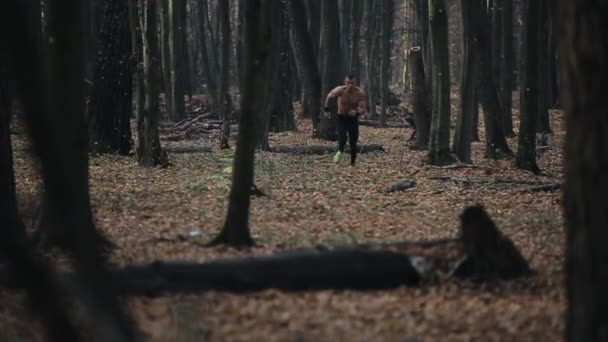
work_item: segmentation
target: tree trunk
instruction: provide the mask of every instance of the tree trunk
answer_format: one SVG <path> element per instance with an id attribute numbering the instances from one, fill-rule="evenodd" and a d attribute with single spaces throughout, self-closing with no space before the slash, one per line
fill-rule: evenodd
<path id="1" fill-rule="evenodd" d="M 108 0 L 105 12 L 103 26 L 100 33 L 99 46 L 94 76 L 93 91 L 88 110 L 88 116 L 90 127 L 90 149 L 98 153 L 118 153 L 122 155 L 128 155 L 132 147 L 132 140 L 130 119 L 133 97 L 131 58 L 132 49 L 129 32 L 128 9 L 128 3 L 123 0 Z"/>
<path id="2" fill-rule="evenodd" d="M 536 127 L 538 120 L 538 113 L 541 107 L 539 104 L 539 72 L 540 68 L 539 49 L 537 46 L 539 39 L 539 31 L 542 20 L 540 20 L 542 9 L 541 0 L 537 1 L 528 1 L 525 10 L 525 28 L 523 37 L 525 44 L 525 55 L 523 59 L 524 65 L 523 71 L 522 94 L 519 140 L 517 157 L 515 164 L 517 168 L 528 170 L 534 173 L 539 173 L 540 171 L 536 162 Z"/>
<path id="3" fill-rule="evenodd" d="M 140 81 L 143 88 L 142 101 L 143 107 L 136 112 L 137 130 L 137 138 L 136 153 L 138 162 L 141 166 L 150 167 L 166 164 L 167 155 L 162 150 L 159 135 L 159 123 L 160 117 L 159 104 L 160 82 L 160 67 L 157 58 L 155 58 L 158 47 L 157 17 L 155 11 L 155 0 L 143 0 L 145 6 L 141 6 L 139 14 L 139 22 L 142 23 L 141 32 L 141 45 L 138 44 L 141 49 L 141 77 Z M 169 14 L 171 17 L 171 9 L 169 9 Z"/>
<path id="4" fill-rule="evenodd" d="M 566 316 L 565 341 L 605 341 L 608 337 L 608 316 L 604 315 L 608 283 L 607 269 L 603 267 L 608 261 L 608 251 L 605 247 L 608 242 L 608 215 L 608 203 L 604 199 L 608 190 L 607 168 L 608 162 L 608 144 L 607 125 L 608 109 L 605 105 L 606 100 L 605 81 L 608 77 L 608 65 L 605 57 L 608 50 L 607 30 L 603 24 L 608 16 L 608 8 L 601 2 L 586 0 L 572 1 L 562 0 L 557 2 L 559 7 L 558 18 L 560 25 L 560 41 L 559 56 L 563 106 L 566 114 L 566 136 L 565 159 L 566 180 L 563 199 L 567 238 L 566 262 L 567 278 L 566 282 L 568 306 Z"/>
<path id="5" fill-rule="evenodd" d="M 380 112 L 380 122 L 384 127 L 386 124 L 386 116 L 388 108 L 388 96 L 390 91 L 389 87 L 390 77 L 389 73 L 391 57 L 391 41 L 393 26 L 394 4 L 394 0 L 381 0 L 381 49 L 381 65 L 380 88 L 381 107 Z"/>
<path id="6" fill-rule="evenodd" d="M 474 112 L 478 110 L 478 105 L 475 95 L 475 89 L 477 84 L 478 70 L 477 48 L 474 36 L 470 30 L 472 26 L 470 20 L 477 20 L 473 13 L 471 1 L 467 0 L 461 0 L 460 4 L 462 13 L 463 29 L 463 67 L 461 75 L 460 92 L 461 100 L 460 111 L 458 116 L 454 135 L 453 150 L 458 159 L 465 163 L 471 163 L 471 143 L 473 136 Z"/>
<path id="7" fill-rule="evenodd" d="M 549 104 L 548 100 L 550 96 L 549 67 L 551 65 L 549 57 L 550 45 L 549 6 L 548 2 L 552 0 L 539 0 L 541 4 L 540 12 L 537 26 L 539 31 L 536 45 L 539 61 L 537 65 L 538 69 L 537 81 L 538 83 L 538 96 L 537 105 L 539 105 L 536 129 L 536 133 L 549 134 L 552 132 L 550 123 L 549 110 Z M 540 58 L 547 59 L 542 62 Z"/>
<path id="8" fill-rule="evenodd" d="M 449 143 L 450 137 L 450 81 L 448 49 L 447 15 L 445 4 L 445 0 L 429 0 L 429 18 L 432 49 L 433 75 L 433 110 L 432 114 L 430 142 L 428 156 L 429 163 L 433 165 L 446 165 L 454 162 L 454 158 L 451 156 Z"/>
<path id="9" fill-rule="evenodd" d="M 321 103 L 321 80 L 319 71 L 313 51 L 313 42 L 307 28 L 305 18 L 299 13 L 305 13 L 303 0 L 290 0 L 288 3 L 288 10 L 293 38 L 292 42 L 293 48 L 293 53 L 302 69 L 303 88 L 307 88 L 308 99 L 304 102 L 308 102 L 312 121 L 313 131 L 313 137 L 318 137 L 319 133 L 319 127 Z"/>
<path id="10" fill-rule="evenodd" d="M 185 0 L 166 0 L 168 3 L 168 45 L 170 69 L 168 82 L 170 83 L 167 103 L 171 107 L 167 107 L 168 116 L 171 121 L 181 121 L 185 116 L 185 104 L 184 100 L 185 90 L 185 53 L 184 49 L 185 31 L 185 22 L 182 22 L 183 17 L 182 13 L 185 9 Z"/>
<path id="11" fill-rule="evenodd" d="M 235 54 L 235 62 L 238 82 L 239 86 L 243 79 L 243 42 L 243 38 L 245 34 L 243 24 L 243 18 L 244 4 L 246 0 L 237 0 L 237 7 L 238 15 L 237 13 L 236 34 L 236 40 L 235 47 L 236 45 Z"/>
<path id="12" fill-rule="evenodd" d="M 426 150 L 429 144 L 431 119 L 432 115 L 431 110 L 428 106 L 425 77 L 422 54 L 422 49 L 419 47 L 414 47 L 409 50 L 408 57 L 409 68 L 411 71 L 412 83 L 413 87 L 412 91 L 413 95 L 413 103 L 415 122 L 415 141 L 413 149 L 418 150 Z"/>
<path id="13" fill-rule="evenodd" d="M 308 19 L 307 26 L 311 38 L 312 44 L 312 51 L 315 57 L 316 64 L 319 71 L 320 76 L 322 72 L 322 65 L 320 49 L 321 33 L 321 19 L 322 15 L 321 10 L 321 5 L 322 1 L 318 0 L 304 0 L 306 7 L 305 9 L 307 14 L 306 17 Z"/>
<path id="14" fill-rule="evenodd" d="M 480 13 L 479 20 L 472 21 L 473 29 L 477 42 L 480 69 L 479 86 L 479 93 L 480 99 L 484 112 L 484 121 L 486 132 L 486 145 L 485 158 L 499 159 L 512 156 L 513 154 L 506 141 L 502 123 L 504 116 L 502 113 L 503 108 L 500 103 L 499 94 L 496 81 L 493 76 L 491 57 L 491 49 L 490 38 L 487 29 L 490 25 L 489 17 L 487 13 L 483 13 L 480 8 L 480 0 L 475 0 L 473 3 L 475 13 Z"/>
<path id="15" fill-rule="evenodd" d="M 198 5 L 198 14 L 200 26 L 199 28 L 200 38 L 202 65 L 206 81 L 208 95 L 212 99 L 215 106 L 219 108 L 218 91 L 216 70 L 209 57 L 207 36 L 206 21 L 208 8 L 207 4 L 207 0 L 202 0 Z"/>
<path id="16" fill-rule="evenodd" d="M 11 235 L 18 236 L 22 239 L 25 238 L 25 229 L 19 218 L 17 203 L 13 163 L 13 156 L 10 133 L 10 125 L 12 102 L 12 95 L 9 90 L 9 79 L 6 56 L 2 56 L 3 52 L 0 52 L 0 162 L 0 192 L 1 196 L 0 201 L 0 220 L 5 228 L 13 230 Z"/>
<path id="17" fill-rule="evenodd" d="M 107 263 L 103 253 L 108 243 L 94 227 L 88 183 L 88 143 L 83 82 L 84 74 L 84 59 L 82 1 L 72 0 L 61 0 L 49 1 L 48 36 L 54 39 L 44 55 L 36 44 L 30 44 L 34 36 L 27 25 L 17 18 L 23 18 L 22 1 L 3 1 L 0 10 L 0 23 L 9 22 L 15 36 L 9 38 L 10 50 L 13 55 L 14 71 L 22 101 L 27 128 L 30 133 L 35 152 L 39 158 L 45 192 L 50 208 L 50 234 L 55 245 L 67 252 L 73 259 L 78 278 L 74 285 L 78 288 L 96 333 L 104 340 L 124 341 L 133 339 L 133 333 L 110 289 L 106 287 L 107 275 Z M 31 279 L 49 280 L 48 271 L 35 266 L 30 255 L 26 255 L 15 246 L 9 246 L 14 257 L 21 252 L 21 259 L 27 263 L 22 270 Z M 57 293 L 52 293 L 44 297 L 43 306 Z M 35 301 L 41 302 L 40 297 L 34 297 Z M 46 276 L 36 272 L 46 272 Z"/>
<path id="18" fill-rule="evenodd" d="M 377 0 L 366 0 L 365 5 L 367 20 L 366 42 L 367 46 L 367 62 L 366 73 L 367 85 L 366 89 L 368 98 L 369 116 L 373 119 L 377 119 L 376 106 L 376 98 L 375 94 L 376 86 L 376 61 L 375 57 L 379 54 L 376 53 L 377 29 L 377 20 L 378 16 L 377 5 Z"/>
<path id="19" fill-rule="evenodd" d="M 258 125 L 256 114 L 262 108 L 264 89 L 258 86 L 265 83 L 266 71 L 270 57 L 269 40 L 267 34 L 267 26 L 270 21 L 275 19 L 268 16 L 273 5 L 269 0 L 247 0 L 244 6 L 244 55 L 244 78 L 241 101 L 240 127 L 247 127 L 247 129 L 240 129 L 238 135 L 234 161 L 232 184 L 229 199 L 227 216 L 222 231 L 211 243 L 212 245 L 219 244 L 227 244 L 233 246 L 249 246 L 253 244 L 249 229 L 249 213 L 251 189 L 253 185 L 255 142 Z"/>
<path id="20" fill-rule="evenodd" d="M 277 88 L 269 118 L 269 132 L 281 132 L 296 129 L 292 100 L 291 83 L 292 80 L 291 63 L 292 56 L 290 52 L 290 36 L 289 23 L 287 11 L 287 3 L 281 2 L 279 6 L 280 10 L 277 16 L 278 25 L 276 29 L 279 33 L 279 43 L 280 59 L 278 64 L 277 80 L 276 84 Z"/>
<path id="21" fill-rule="evenodd" d="M 503 127 L 506 136 L 510 137 L 514 136 L 512 116 L 512 102 L 513 80 L 513 67 L 514 63 L 513 52 L 514 48 L 513 39 L 513 0 L 502 0 L 503 9 L 502 10 L 502 62 L 500 78 L 501 88 L 501 97 L 503 109 Z"/>
<path id="22" fill-rule="evenodd" d="M 352 43 L 350 40 L 352 36 L 352 31 L 351 10 L 353 6 L 353 0 L 339 0 L 338 3 L 339 8 L 340 40 L 341 44 L 340 46 L 340 50 L 342 54 L 342 63 L 345 67 L 345 72 L 350 72 L 349 64 L 350 51 L 352 47 Z"/>
<path id="23" fill-rule="evenodd" d="M 323 61 L 322 66 L 322 93 L 324 97 L 335 87 L 339 85 L 344 76 L 341 67 L 340 36 L 338 17 L 338 8 L 336 0 L 321 0 L 322 15 L 321 38 L 321 49 L 320 53 Z M 336 126 L 336 114 L 337 110 L 334 103 L 330 115 L 322 115 L 319 126 L 319 138 L 333 141 L 337 139 Z"/>
<path id="24" fill-rule="evenodd" d="M 228 1 L 218 1 L 218 19 L 220 22 L 221 32 L 220 47 L 221 61 L 220 68 L 219 89 L 218 97 L 221 120 L 222 120 L 222 127 L 220 137 L 220 148 L 224 149 L 229 148 L 229 143 L 228 143 L 230 131 L 230 108 L 228 99 L 230 58 L 231 38 L 229 15 L 230 8 Z"/>
<path id="25" fill-rule="evenodd" d="M 352 45 L 350 47 L 350 53 L 348 61 L 349 71 L 353 73 L 358 77 L 361 78 L 360 71 L 360 55 L 359 50 L 362 19 L 364 6 L 363 7 L 364 0 L 352 0 L 350 19 L 352 27 L 350 40 Z"/>

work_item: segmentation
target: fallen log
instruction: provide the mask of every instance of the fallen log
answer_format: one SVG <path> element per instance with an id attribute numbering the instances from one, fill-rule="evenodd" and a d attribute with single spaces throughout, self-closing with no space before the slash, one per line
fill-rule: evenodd
<path id="1" fill-rule="evenodd" d="M 205 153 L 213 151 L 211 146 L 201 145 L 192 145 L 190 146 L 167 146 L 163 147 L 163 150 L 169 153 L 179 154 L 194 153 Z"/>
<path id="2" fill-rule="evenodd" d="M 467 185 L 476 184 L 482 185 L 501 184 L 523 185 L 540 186 L 544 186 L 554 184 L 540 181 L 536 181 L 522 180 L 506 178 L 486 178 L 466 177 L 450 176 L 444 175 L 446 176 L 432 176 L 428 178 L 432 180 L 447 181 L 452 181 L 463 184 Z"/>
<path id="3" fill-rule="evenodd" d="M 563 185 L 560 183 L 550 183 L 546 184 L 534 186 L 533 186 L 519 190 L 519 192 L 542 192 L 540 191 L 546 192 L 550 192 L 554 191 L 561 190 Z"/>
<path id="4" fill-rule="evenodd" d="M 274 288 L 289 291 L 301 291 L 327 289 L 354 289 L 358 290 L 387 289 L 402 286 L 415 286 L 449 280 L 452 276 L 482 281 L 513 278 L 532 274 L 528 264 L 511 241 L 501 233 L 481 206 L 468 207 L 460 217 L 461 223 L 459 239 L 443 239 L 430 241 L 375 244 L 329 248 L 313 248 L 282 252 L 267 256 L 220 260 L 203 263 L 183 262 L 156 262 L 149 264 L 128 266 L 113 271 L 110 278 L 113 290 L 122 295 L 157 296 L 178 293 L 194 293 L 213 290 L 243 293 Z M 1 271 L 0 284 L 13 287 L 17 286 L 12 273 Z M 67 282 L 74 276 L 70 273 L 61 273 L 60 278 Z"/>
<path id="5" fill-rule="evenodd" d="M 378 128 L 411 128 L 412 126 L 408 123 L 399 123 L 387 122 L 383 127 L 380 121 L 376 120 L 359 120 L 359 124 L 360 126 L 364 126 Z"/>
<path id="6" fill-rule="evenodd" d="M 318 155 L 334 153 L 337 151 L 337 147 L 330 145 L 302 145 L 298 146 L 274 146 L 270 148 L 270 152 L 279 153 L 285 153 L 301 155 Z M 359 145 L 358 147 L 359 153 L 380 152 L 385 152 L 383 146 L 378 144 L 371 144 L 367 145 Z M 346 152 L 350 152 L 350 147 L 346 147 Z"/>

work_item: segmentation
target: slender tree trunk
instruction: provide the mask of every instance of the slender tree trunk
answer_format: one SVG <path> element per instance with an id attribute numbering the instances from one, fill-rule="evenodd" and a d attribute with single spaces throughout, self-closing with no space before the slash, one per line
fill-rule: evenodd
<path id="1" fill-rule="evenodd" d="M 216 72 L 211 60 L 209 57 L 207 36 L 206 21 L 208 8 L 207 4 L 207 0 L 202 0 L 198 5 L 198 14 L 200 26 L 199 30 L 201 42 L 200 40 L 201 50 L 202 66 L 204 73 L 209 97 L 213 100 L 214 105 L 219 108 L 218 91 Z"/>
<path id="2" fill-rule="evenodd" d="M 549 58 L 550 44 L 549 7 L 548 0 L 539 0 L 541 4 L 538 26 L 539 29 L 538 38 L 536 45 L 538 51 L 539 61 L 537 65 L 538 69 L 538 110 L 538 119 L 536 127 L 537 133 L 545 134 L 549 134 L 552 132 L 550 123 L 548 98 L 550 97 L 550 93 L 549 72 L 548 65 L 550 65 Z M 542 62 L 540 58 L 546 59 Z"/>
<path id="3" fill-rule="evenodd" d="M 236 54 L 235 52 L 236 67 L 238 78 L 239 85 L 243 79 L 243 40 L 245 34 L 243 24 L 243 18 L 244 4 L 246 0 L 237 0 L 237 7 L 238 15 L 237 13 L 236 34 Z"/>
<path id="4" fill-rule="evenodd" d="M 340 36 L 338 17 L 338 8 L 336 0 L 321 0 L 322 16 L 322 25 L 321 29 L 322 41 L 322 49 L 320 52 L 323 58 L 322 89 L 323 96 L 326 96 L 334 87 L 339 86 L 344 75 L 341 69 Z M 331 115 L 322 115 L 319 127 L 319 137 L 326 140 L 337 140 L 336 129 L 336 111 L 335 105 L 331 111 Z"/>
<path id="5" fill-rule="evenodd" d="M 352 32 L 351 9 L 353 6 L 353 0 L 338 0 L 339 10 L 339 16 L 340 30 L 341 44 L 340 49 L 342 53 L 342 65 L 344 65 L 346 70 L 350 71 L 349 58 L 350 54 L 350 50 L 352 46 L 352 42 L 350 40 L 352 36 Z"/>
<path id="6" fill-rule="evenodd" d="M 388 108 L 388 101 L 390 76 L 389 73 L 391 57 L 391 42 L 393 26 L 394 0 L 383 0 L 381 3 L 381 38 L 382 36 L 381 53 L 382 58 L 381 61 L 380 94 L 381 99 L 380 120 L 381 126 L 386 127 L 386 116 Z"/>
<path id="7" fill-rule="evenodd" d="M 480 68 L 479 87 L 479 94 L 484 113 L 484 121 L 486 132 L 486 146 L 485 157 L 496 159 L 513 156 L 513 154 L 506 141 L 502 124 L 504 116 L 502 113 L 503 108 L 501 105 L 496 81 L 493 76 L 491 58 L 491 48 L 489 35 L 486 28 L 490 27 L 488 14 L 481 11 L 479 1 L 477 0 L 472 2 L 475 13 L 480 13 L 479 19 L 472 22 L 477 43 Z"/>
<path id="8" fill-rule="evenodd" d="M 364 5 L 364 0 L 352 0 L 353 2 L 351 8 L 350 19 L 352 27 L 350 40 L 351 44 L 348 61 L 349 71 L 361 78 L 361 70 L 360 51 L 359 53 L 360 46 L 361 30 Z"/>
<path id="9" fill-rule="evenodd" d="M 293 37 L 292 42 L 294 55 L 301 67 L 303 82 L 303 88 L 307 88 L 308 99 L 304 102 L 308 102 L 313 126 L 313 137 L 319 137 L 319 127 L 321 103 L 321 80 L 314 53 L 313 42 L 307 28 L 305 18 L 300 14 L 304 12 L 304 0 L 290 0 L 288 3 L 288 10 Z"/>
<path id="10" fill-rule="evenodd" d="M 273 5 L 269 0 L 247 0 L 244 9 L 244 31 L 246 35 L 244 39 L 244 75 L 243 90 L 241 101 L 240 127 L 248 127 L 239 131 L 234 162 L 232 183 L 226 219 L 223 229 L 211 244 L 226 244 L 237 247 L 248 246 L 253 244 L 249 229 L 249 213 L 251 189 L 253 185 L 255 143 L 257 126 L 256 114 L 262 107 L 264 100 L 261 95 L 265 92 L 259 85 L 265 83 L 266 69 L 269 65 L 268 60 L 272 54 L 268 54 L 269 42 L 267 32 L 267 26 L 270 20 L 275 20 L 268 15 Z"/>
<path id="11" fill-rule="evenodd" d="M 132 140 L 130 118 L 132 107 L 132 78 L 133 74 L 130 61 L 132 51 L 129 28 L 128 13 L 128 3 L 123 0 L 108 0 L 105 12 L 103 26 L 100 32 L 99 47 L 94 76 L 94 90 L 89 104 L 88 115 L 90 127 L 90 149 L 99 153 L 118 153 L 126 156 L 132 149 Z"/>
<path id="12" fill-rule="evenodd" d="M 604 200 L 608 189 L 607 169 L 608 161 L 608 144 L 607 125 L 608 109 L 605 105 L 606 98 L 605 81 L 608 77 L 608 65 L 605 57 L 608 50 L 607 30 L 603 24 L 608 16 L 608 9 L 603 2 L 584 0 L 574 1 L 560 0 L 558 16 L 560 44 L 559 55 L 562 97 L 566 118 L 566 134 L 565 161 L 566 179 L 563 198 L 565 223 L 567 228 L 566 268 L 567 274 L 566 284 L 568 305 L 566 316 L 565 341 L 605 341 L 608 337 L 608 318 L 605 314 L 608 279 L 604 265 L 608 262 L 608 251 L 605 247 L 608 242 L 608 219 L 606 215 L 608 202 Z"/>
<path id="13" fill-rule="evenodd" d="M 319 74 L 322 74 L 322 65 L 320 49 L 321 35 L 321 19 L 322 15 L 321 10 L 321 0 L 305 0 L 306 10 L 307 15 L 306 17 L 308 20 L 307 24 L 312 43 L 313 52 L 317 66 L 319 70 Z"/>
<path id="14" fill-rule="evenodd" d="M 454 153 L 460 161 L 467 163 L 471 163 L 471 143 L 473 136 L 473 124 L 474 112 L 478 110 L 478 104 L 475 97 L 475 89 L 477 85 L 478 69 L 478 61 L 476 55 L 477 48 L 474 36 L 470 30 L 472 26 L 469 21 L 478 19 L 473 14 L 471 1 L 467 0 L 460 0 L 462 14 L 463 28 L 463 67 L 461 75 L 460 92 L 461 100 L 460 111 L 457 120 L 454 137 L 453 148 Z"/>
<path id="15" fill-rule="evenodd" d="M 366 43 L 367 43 L 367 89 L 369 112 L 370 117 L 375 119 L 377 117 L 376 108 L 376 99 L 375 95 L 376 83 L 376 60 L 375 58 L 377 55 L 375 47 L 378 45 L 374 43 L 377 41 L 377 19 L 378 15 L 377 10 L 377 0 L 366 0 L 365 4 L 367 19 Z"/>
<path id="16" fill-rule="evenodd" d="M 291 76 L 290 69 L 291 59 L 289 38 L 289 22 L 287 14 L 287 6 L 285 2 L 281 1 L 277 17 L 277 26 L 275 30 L 278 31 L 278 51 L 280 51 L 277 72 L 273 72 L 276 76 L 276 89 L 273 99 L 273 104 L 270 111 L 269 120 L 268 131 L 273 132 L 280 132 L 295 129 L 295 121 L 293 111 L 291 88 Z"/>
<path id="17" fill-rule="evenodd" d="M 409 68 L 411 71 L 412 83 L 413 87 L 412 91 L 413 95 L 413 103 L 416 127 L 415 128 L 415 141 L 413 149 L 418 150 L 426 150 L 429 144 L 430 134 L 431 117 L 432 115 L 431 110 L 428 106 L 426 85 L 422 54 L 422 49 L 419 47 L 414 47 L 409 50 L 408 57 Z"/>
<path id="18" fill-rule="evenodd" d="M 229 114 L 230 110 L 228 98 L 229 82 L 230 55 L 231 43 L 231 37 L 229 17 L 229 13 L 230 9 L 228 1 L 218 1 L 218 19 L 220 22 L 221 31 L 220 50 L 221 57 L 219 87 L 218 99 L 220 107 L 220 113 L 222 121 L 222 127 L 220 137 L 220 147 L 223 149 L 230 147 L 228 143 L 230 131 L 230 116 Z"/>
<path id="19" fill-rule="evenodd" d="M 535 173 L 539 173 L 539 169 L 536 161 L 536 127 L 538 120 L 538 111 L 540 110 L 538 92 L 539 94 L 539 71 L 540 67 L 539 50 L 537 46 L 539 39 L 539 29 L 541 24 L 542 8 L 541 1 L 528 1 L 525 11 L 525 27 L 524 34 L 525 50 L 523 76 L 523 93 L 521 106 L 521 110 L 519 140 L 517 156 L 515 164 L 517 168 L 528 170 Z"/>
<path id="20" fill-rule="evenodd" d="M 501 88 L 501 97 L 503 109 L 503 127 L 506 136 L 510 137 L 514 136 L 513 128 L 512 113 L 513 70 L 513 51 L 514 47 L 513 40 L 513 0 L 502 0 L 503 9 L 502 10 L 503 17 L 502 22 L 502 61 L 500 78 Z"/>
<path id="21" fill-rule="evenodd" d="M 170 67 L 169 78 L 170 86 L 168 87 L 170 91 L 168 95 L 170 107 L 167 108 L 169 120 L 178 121 L 183 119 L 185 115 L 185 104 L 184 100 L 185 90 L 185 53 L 184 49 L 185 31 L 185 22 L 181 22 L 183 18 L 182 11 L 185 11 L 185 0 L 166 0 L 168 3 L 168 44 Z"/>
<path id="22" fill-rule="evenodd" d="M 158 47 L 157 17 L 155 11 L 155 0 L 143 0 L 145 6 L 142 5 L 139 15 L 139 20 L 142 24 L 141 29 L 141 84 L 143 87 L 143 93 L 142 108 L 136 112 L 137 130 L 138 140 L 137 138 L 136 152 L 138 163 L 145 167 L 152 167 L 158 165 L 164 165 L 167 161 L 167 156 L 162 150 L 159 135 L 159 123 L 160 117 L 159 104 L 160 82 L 160 66 L 156 57 L 155 58 Z"/>
<path id="23" fill-rule="evenodd" d="M 429 0 L 429 17 L 432 48 L 433 74 L 433 106 L 430 141 L 428 157 L 429 163 L 433 165 L 446 165 L 454 162 L 454 158 L 450 154 L 449 138 L 450 118 L 450 84 L 448 52 L 448 41 L 447 16 L 445 4 L 445 0 Z"/>

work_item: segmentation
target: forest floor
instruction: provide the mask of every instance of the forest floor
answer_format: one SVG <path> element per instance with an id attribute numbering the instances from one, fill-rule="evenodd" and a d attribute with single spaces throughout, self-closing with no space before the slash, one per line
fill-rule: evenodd
<path id="1" fill-rule="evenodd" d="M 483 159 L 484 142 L 473 143 L 474 168 L 442 169 L 429 167 L 425 161 L 426 152 L 409 150 L 407 139 L 413 131 L 409 128 L 393 129 L 361 128 L 361 143 L 383 143 L 386 153 L 361 154 L 357 167 L 332 162 L 333 155 L 303 156 L 261 152 L 257 154 L 255 182 L 268 196 L 253 199 L 250 220 L 256 247 L 240 250 L 201 247 L 221 229 L 225 215 L 233 151 L 214 148 L 211 153 L 170 154 L 171 167 L 143 170 L 130 158 L 111 156 L 92 157 L 90 164 L 91 191 L 97 225 L 118 247 L 111 259 L 118 265 L 165 260 L 188 260 L 201 262 L 222 258 L 268 254 L 293 248 L 366 242 L 431 239 L 457 236 L 458 216 L 467 205 L 480 203 L 484 205 L 501 230 L 513 240 L 537 274 L 527 279 L 480 285 L 455 280 L 437 285 L 378 291 L 321 291 L 292 293 L 270 290 L 244 295 L 216 292 L 185 296 L 168 296 L 156 299 L 130 298 L 128 305 L 140 328 L 151 341 L 560 341 L 564 328 L 564 236 L 560 192 L 521 192 L 522 187 L 505 184 L 467 184 L 429 179 L 433 176 L 504 178 L 561 182 L 562 176 L 563 120 L 559 112 L 553 112 L 552 123 L 555 132 L 549 149 L 541 152 L 538 161 L 543 172 L 540 176 L 514 169 L 510 162 Z M 20 341 L 41 340 L 39 329 L 26 313 L 20 294 L 0 291 L 0 341 Z M 21 138 L 17 135 L 15 157 L 19 197 L 24 205 L 24 213 L 29 225 L 35 224 L 34 203 L 39 193 L 39 179 Z M 333 144 L 312 139 L 309 121 L 298 120 L 298 131 L 274 134 L 270 138 L 271 146 L 302 144 Z M 385 188 L 405 177 L 416 180 L 416 186 L 404 192 L 386 193 Z M 515 152 L 517 138 L 508 141 Z"/>

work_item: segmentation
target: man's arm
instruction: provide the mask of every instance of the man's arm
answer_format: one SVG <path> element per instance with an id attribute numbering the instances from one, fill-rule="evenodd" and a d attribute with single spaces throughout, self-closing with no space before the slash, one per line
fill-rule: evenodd
<path id="1" fill-rule="evenodd" d="M 342 95 L 344 91 L 345 87 L 343 86 L 338 86 L 328 93 L 325 103 L 325 107 L 326 109 L 329 105 L 329 101 L 332 99 Z"/>

